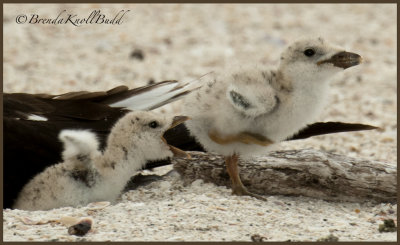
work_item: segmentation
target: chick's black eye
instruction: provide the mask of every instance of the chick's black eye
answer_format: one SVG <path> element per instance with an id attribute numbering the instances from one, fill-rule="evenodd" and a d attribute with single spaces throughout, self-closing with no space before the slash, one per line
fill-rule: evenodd
<path id="1" fill-rule="evenodd" d="M 153 121 L 149 123 L 148 126 L 152 128 L 157 128 L 159 125 L 157 121 Z"/>
<path id="2" fill-rule="evenodd" d="M 305 55 L 309 57 L 313 56 L 315 54 L 315 50 L 311 49 L 307 49 L 304 51 L 304 55 Z"/>

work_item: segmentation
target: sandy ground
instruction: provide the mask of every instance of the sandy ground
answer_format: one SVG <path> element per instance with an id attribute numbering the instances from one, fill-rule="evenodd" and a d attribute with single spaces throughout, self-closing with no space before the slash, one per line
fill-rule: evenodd
<path id="1" fill-rule="evenodd" d="M 132 87 L 141 86 L 151 82 L 171 79 L 191 80 L 209 72 L 223 69 L 234 63 L 258 64 L 264 66 L 277 66 L 279 55 L 286 45 L 299 37 L 320 35 L 330 42 L 362 55 L 365 61 L 362 65 L 350 69 L 332 83 L 331 102 L 320 117 L 319 121 L 339 121 L 364 123 L 380 126 L 382 130 L 321 136 L 299 141 L 282 143 L 279 149 L 298 149 L 310 147 L 355 157 L 387 162 L 395 165 L 397 161 L 397 113 L 396 5 L 380 5 L 284 5 L 235 5 L 231 4 L 221 5 L 145 5 L 52 5 L 4 5 L 3 92 L 60 93 L 77 90 L 105 90 L 123 84 Z M 378 233 L 378 226 L 384 219 L 397 217 L 397 205 L 387 204 L 329 202 L 303 197 L 270 196 L 266 203 L 252 198 L 232 196 L 229 189 L 197 181 L 185 187 L 176 174 L 162 180 L 124 194 L 118 203 L 96 209 L 90 207 L 66 208 L 32 212 L 8 209 L 3 211 L 3 240 L 8 241 L 88 241 L 173 240 L 196 241 L 250 241 L 252 235 L 258 234 L 270 241 L 314 241 L 330 234 L 339 237 L 339 241 L 396 241 L 396 232 Z M 29 20 L 34 13 L 43 18 L 56 18 L 61 12 L 65 19 L 68 14 L 76 14 L 78 19 L 86 17 L 94 10 L 99 10 L 111 19 L 122 10 L 128 10 L 120 25 L 97 24 L 76 26 L 69 24 L 16 24 L 17 16 L 25 13 Z M 66 226 L 53 221 L 67 216 L 76 217 L 91 217 L 94 222 L 93 228 L 84 238 L 68 235 Z M 179 101 L 158 111 L 180 113 Z M 24 224 L 20 218 L 46 223 L 40 225 Z M 133 54 L 135 50 L 141 50 L 144 56 L 142 60 Z M 155 171 L 160 174 L 170 171 L 170 166 Z"/>

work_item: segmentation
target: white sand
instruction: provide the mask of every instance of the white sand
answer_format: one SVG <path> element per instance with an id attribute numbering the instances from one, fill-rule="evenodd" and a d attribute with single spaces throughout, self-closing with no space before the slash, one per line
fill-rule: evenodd
<path id="1" fill-rule="evenodd" d="M 362 65 L 350 69 L 332 83 L 331 103 L 320 117 L 319 121 L 337 121 L 367 123 L 381 127 L 379 131 L 347 133 L 315 137 L 311 139 L 282 143 L 280 149 L 298 149 L 310 147 L 366 159 L 397 163 L 397 113 L 396 5 L 327 5 L 244 5 L 174 5 L 64 5 L 4 5 L 4 32 L 3 92 L 60 93 L 77 90 L 105 90 L 123 84 L 132 87 L 145 85 L 150 79 L 157 81 L 172 79 L 191 80 L 211 71 L 222 69 L 234 63 L 251 63 L 267 66 L 277 66 L 279 55 L 286 45 L 300 36 L 320 35 L 331 42 L 362 55 L 365 61 Z M 270 241 L 300 240 L 314 241 L 331 233 L 343 241 L 396 241 L 396 233 L 378 233 L 378 226 L 385 218 L 393 218 L 397 222 L 397 205 L 385 204 L 336 203 L 301 197 L 270 196 L 266 203 L 252 198 L 232 196 L 229 189 L 195 181 L 193 185 L 183 186 L 178 176 L 171 176 L 166 179 L 124 194 L 121 202 L 95 211 L 83 207 L 31 212 L 16 210 L 3 210 L 4 241 L 44 240 L 77 241 L 83 239 L 68 234 L 65 226 L 54 222 L 41 225 L 25 225 L 18 217 L 47 221 L 65 216 L 83 217 L 88 216 L 94 220 L 93 230 L 83 238 L 87 241 L 172 240 L 197 241 L 250 241 L 250 236 L 256 234 L 266 237 Z M 77 27 L 71 25 L 15 24 L 18 14 L 37 14 L 44 18 L 55 18 L 63 9 L 82 18 L 99 9 L 111 18 L 121 10 L 131 10 L 124 16 L 122 25 L 84 25 Z M 134 49 L 141 49 L 145 56 L 143 61 L 129 58 Z M 179 114 L 180 101 L 161 109 Z M 170 166 L 156 171 L 160 173 L 166 172 Z"/>

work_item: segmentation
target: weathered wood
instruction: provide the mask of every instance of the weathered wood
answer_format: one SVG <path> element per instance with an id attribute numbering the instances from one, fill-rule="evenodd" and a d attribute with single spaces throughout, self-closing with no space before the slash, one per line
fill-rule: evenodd
<path id="1" fill-rule="evenodd" d="M 245 186 L 252 192 L 263 195 L 300 195 L 328 200 L 359 202 L 369 201 L 374 202 L 396 202 L 397 193 L 397 166 L 382 162 L 352 158 L 340 155 L 309 149 L 303 150 L 295 150 L 271 152 L 267 155 L 239 162 L 241 179 Z M 208 153 L 190 152 L 192 159 L 175 158 L 173 161 L 175 170 L 181 174 L 185 182 L 191 182 L 197 179 L 202 179 L 206 182 L 210 182 L 220 185 L 230 186 L 229 176 L 226 170 L 223 157 L 218 155 Z"/>

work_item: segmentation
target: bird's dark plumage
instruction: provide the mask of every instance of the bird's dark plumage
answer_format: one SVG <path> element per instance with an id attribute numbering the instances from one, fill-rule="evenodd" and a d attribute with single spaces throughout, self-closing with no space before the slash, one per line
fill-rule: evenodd
<path id="1" fill-rule="evenodd" d="M 131 110 L 109 105 L 140 94 L 146 93 L 156 88 L 176 82 L 171 80 L 159 83 L 130 90 L 124 85 L 104 92 L 73 92 L 61 95 L 34 94 L 16 93 L 3 95 L 4 120 L 3 118 L 4 158 L 3 167 L 4 171 L 3 190 L 4 199 L 3 208 L 10 208 L 21 189 L 29 180 L 49 166 L 61 161 L 62 144 L 58 139 L 59 132 L 64 129 L 89 129 L 97 134 L 100 141 L 101 148 L 104 148 L 108 133 L 117 120 Z M 309 126 L 287 140 L 307 138 L 316 135 L 348 131 L 375 129 L 375 127 L 359 124 L 351 124 L 336 122 L 318 123 Z M 169 144 L 187 151 L 204 151 L 203 147 L 190 135 L 185 125 L 181 124 L 165 133 L 165 138 Z M 169 98 L 151 105 L 147 109 L 156 108 L 177 99 L 191 91 L 185 90 L 176 93 Z M 169 159 L 164 161 L 150 162 L 145 166 L 149 169 L 170 164 Z M 39 116 L 39 119 L 31 119 L 32 115 Z M 182 89 L 178 86 L 173 89 Z"/>
<path id="2" fill-rule="evenodd" d="M 378 129 L 378 127 L 373 126 L 369 125 L 354 123 L 331 122 L 318 122 L 309 125 L 298 132 L 298 133 L 291 137 L 286 140 L 294 140 L 303 139 L 315 136 L 335 133 L 366 130 Z"/>

